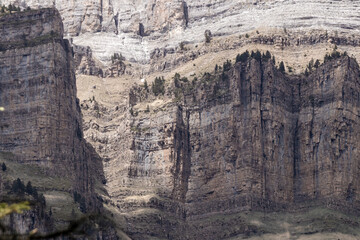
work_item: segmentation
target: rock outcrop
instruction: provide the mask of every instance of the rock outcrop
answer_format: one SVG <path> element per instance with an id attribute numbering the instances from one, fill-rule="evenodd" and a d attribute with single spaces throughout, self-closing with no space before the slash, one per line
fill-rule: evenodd
<path id="1" fill-rule="evenodd" d="M 301 30 L 326 29 L 330 32 L 357 34 L 356 30 L 359 26 L 359 19 L 353 13 L 359 11 L 359 6 L 353 1 L 349 0 L 332 2 L 303 0 L 288 1 L 272 0 L 241 1 L 221 0 L 209 2 L 202 0 L 178 0 L 174 1 L 166 0 L 144 0 L 140 1 L 128 0 L 99 1 L 77 0 L 66 1 L 60 0 L 55 1 L 51 0 L 1 0 L 0 4 L 14 3 L 22 7 L 31 6 L 32 8 L 54 6 L 60 10 L 65 26 L 65 35 L 73 37 L 75 45 L 90 46 L 94 53 L 94 57 L 100 61 L 109 62 L 111 57 L 114 53 L 121 53 L 129 60 L 140 62 L 149 62 L 152 52 L 156 49 L 169 49 L 178 47 L 181 42 L 197 43 L 204 42 L 204 32 L 209 29 L 215 36 L 238 34 L 243 34 L 255 29 L 276 28 L 291 30 Z"/>
<path id="2" fill-rule="evenodd" d="M 6 109 L 0 112 L 0 152 L 11 152 L 14 156 L 12 160 L 4 159 L 4 161 L 15 162 L 19 165 L 8 167 L 14 176 L 8 176 L 8 182 L 12 178 L 18 178 L 33 179 L 41 175 L 44 179 L 44 183 L 41 187 L 41 192 L 50 199 L 54 199 L 52 195 L 56 191 L 63 196 L 72 198 L 72 193 L 80 194 L 84 201 L 81 211 L 98 212 L 102 206 L 95 192 L 95 184 L 103 182 L 103 172 L 101 160 L 95 151 L 83 138 L 82 123 L 79 101 L 76 97 L 76 85 L 75 72 L 72 49 L 68 41 L 63 39 L 63 26 L 59 12 L 55 9 L 41 9 L 4 15 L 0 19 L 0 105 Z M 45 178 L 56 178 L 61 181 L 47 184 Z M 15 170 L 22 165 L 27 165 L 28 169 Z M 42 181 L 35 184 L 43 184 Z"/>
<path id="3" fill-rule="evenodd" d="M 233 219 L 224 216 L 250 211 L 270 211 L 296 208 L 305 204 L 313 205 L 320 204 L 343 210 L 358 209 L 359 205 L 359 144 L 356 139 L 359 134 L 359 66 L 353 58 L 345 56 L 325 63 L 311 72 L 309 76 L 301 75 L 286 76 L 276 68 L 270 59 L 251 59 L 236 64 L 224 73 L 208 74 L 194 81 L 176 80 L 167 90 L 164 97 L 156 97 L 141 86 L 130 91 L 129 110 L 118 106 L 114 111 L 96 102 L 97 118 L 91 106 L 96 103 L 86 101 L 82 103 L 86 124 L 85 136 L 105 159 L 105 170 L 111 202 L 128 221 L 126 232 L 136 240 L 150 235 L 172 239 L 222 239 L 249 231 L 239 226 L 230 235 L 226 235 L 227 230 L 233 227 Z M 99 118 L 99 111 L 102 119 L 119 120 L 109 126 Z M 216 223 L 211 222 L 212 217 L 220 212 L 223 217 Z M 210 234 L 207 224 L 213 227 Z"/>

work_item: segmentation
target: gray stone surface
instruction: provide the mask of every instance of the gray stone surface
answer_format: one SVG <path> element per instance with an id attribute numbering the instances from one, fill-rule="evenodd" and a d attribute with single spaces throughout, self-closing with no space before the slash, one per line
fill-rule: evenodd
<path id="1" fill-rule="evenodd" d="M 356 1 L 346 0 L 341 1 L 303 0 L 272 0 L 268 1 L 258 0 L 247 1 L 243 0 L 219 0 L 213 1 L 197 0 L 179 1 L 163 0 L 159 1 L 151 0 L 117 0 L 92 2 L 87 0 L 73 0 L 69 1 L 59 0 L 0 0 L 0 4 L 16 3 L 24 7 L 28 5 L 32 7 L 56 6 L 61 13 L 65 28 L 65 36 L 73 37 L 76 45 L 90 46 L 93 51 L 95 58 L 108 64 L 112 53 L 122 53 L 128 60 L 142 62 L 149 62 L 152 53 L 155 49 L 172 48 L 176 47 L 183 41 L 195 43 L 204 41 L 204 33 L 207 29 L 211 31 L 213 35 L 228 35 L 238 33 L 243 33 L 260 28 L 284 28 L 294 30 L 326 29 L 330 31 L 334 31 L 358 34 L 360 21 L 356 14 L 360 9 Z M 139 26 L 141 22 L 144 30 L 142 36 L 139 35 Z"/>
<path id="2" fill-rule="evenodd" d="M 284 75 L 276 69 L 270 60 L 260 63 L 253 59 L 244 63 L 238 63 L 221 78 L 221 74 L 211 79 L 199 78 L 197 83 L 180 83 L 176 91 L 172 82 L 164 96 L 156 97 L 142 87 L 135 87 L 130 91 L 128 100 L 123 99 L 116 107 L 96 101 L 86 100 L 82 102 L 85 124 L 85 136 L 105 160 L 104 167 L 110 196 L 109 200 L 128 221 L 126 232 L 135 239 L 142 239 L 152 234 L 160 238 L 181 239 L 221 239 L 233 223 L 231 218 L 227 219 L 227 215 L 250 211 L 272 211 L 298 208 L 307 202 L 311 205 L 322 204 L 344 210 L 356 209 L 360 206 L 358 161 L 359 157 L 357 137 L 360 133 L 359 120 L 359 66 L 353 58 L 343 57 L 325 63 L 309 75 Z M 212 229 L 203 227 L 216 213 L 221 215 L 219 222 L 214 223 Z M 243 234 L 245 230 L 240 225 L 231 235 Z M 174 92 L 185 92 L 177 98 Z"/>

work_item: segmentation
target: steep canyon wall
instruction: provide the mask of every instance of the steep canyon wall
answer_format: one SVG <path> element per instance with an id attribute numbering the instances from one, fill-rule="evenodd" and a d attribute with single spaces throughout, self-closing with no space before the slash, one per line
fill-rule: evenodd
<path id="1" fill-rule="evenodd" d="M 56 9 L 42 9 L 10 14 L 0 18 L 0 47 L 0 105 L 6 109 L 0 113 L 0 152 L 10 152 L 15 155 L 14 160 L 22 164 L 39 166 L 46 172 L 46 176 L 61 177 L 70 183 L 69 188 L 64 190 L 70 192 L 76 191 L 87 197 L 89 209 L 95 210 L 99 205 L 94 194 L 95 182 L 102 180 L 102 162 L 91 146 L 83 139 L 82 122 L 79 101 L 76 97 L 76 86 L 73 59 L 73 53 L 68 41 L 63 39 L 63 26 L 60 15 Z M 19 171 L 18 176 L 22 175 Z"/>
<path id="2" fill-rule="evenodd" d="M 129 95 L 129 108 L 119 106 L 110 108 L 96 101 L 82 101 L 82 108 L 85 115 L 85 136 L 106 160 L 104 164 L 110 201 L 128 221 L 126 232 L 135 239 L 139 239 L 151 233 L 159 237 L 175 239 L 207 237 L 211 239 L 226 238 L 224 225 L 235 224 L 226 220 L 214 225 L 201 223 L 215 214 L 229 215 L 249 211 L 270 211 L 296 208 L 306 203 L 311 205 L 322 204 L 344 210 L 359 207 L 359 174 L 358 161 L 359 157 L 357 137 L 359 133 L 359 66 L 354 59 L 346 56 L 324 63 L 308 75 L 284 75 L 267 59 L 257 60 L 252 58 L 245 62 L 236 63 L 231 69 L 223 73 L 201 77 L 195 82 L 180 83 L 172 82 L 168 87 L 164 97 L 156 97 L 141 86 L 131 89 Z M 238 225 L 235 235 L 245 231 Z M 209 225 L 213 227 L 212 235 L 209 231 Z M 93 110 L 94 103 L 98 110 Z"/>
<path id="3" fill-rule="evenodd" d="M 55 6 L 60 11 L 65 27 L 65 36 L 73 37 L 75 45 L 90 46 L 96 59 L 105 62 L 109 62 L 111 57 L 114 53 L 122 53 L 128 60 L 145 63 L 149 62 L 153 54 L 164 49 L 170 52 L 178 48 L 180 42 L 197 43 L 204 41 L 204 31 L 209 30 L 216 36 L 243 34 L 258 28 L 262 31 L 268 28 L 287 29 L 291 31 L 310 31 L 316 29 L 326 29 L 330 32 L 337 32 L 341 35 L 346 34 L 358 34 L 356 30 L 359 26 L 359 20 L 355 13 L 359 11 L 359 6 L 352 0 L 327 2 L 319 0 L 315 1 L 305 0 L 285 1 L 273 0 L 269 1 L 257 0 L 251 1 L 239 0 L 235 1 L 227 0 L 208 1 L 178 0 L 174 1 L 164 0 L 159 1 L 151 0 L 124 0 L 98 1 L 76 0 L 69 1 L 57 0 L 47 0 L 43 1 L 35 0 L 1 0 L 0 4 L 6 5 L 13 3 L 24 8 L 29 6 L 33 8 Z"/>

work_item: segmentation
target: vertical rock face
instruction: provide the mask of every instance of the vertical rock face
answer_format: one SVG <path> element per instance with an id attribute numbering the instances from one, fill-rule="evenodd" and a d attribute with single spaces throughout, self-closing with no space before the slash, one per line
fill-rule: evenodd
<path id="1" fill-rule="evenodd" d="M 204 42 L 204 32 L 209 29 L 215 36 L 243 33 L 259 28 L 283 28 L 295 30 L 304 29 L 309 30 L 326 28 L 327 30 L 357 34 L 356 29 L 360 26 L 359 19 L 353 13 L 359 11 L 359 6 L 353 1 L 349 0 L 328 2 L 319 0 L 297 0 L 291 1 L 269 0 L 244 1 L 218 0 L 214 1 L 196 0 L 115 0 L 108 1 L 68 0 L 0 0 L 0 4 L 7 5 L 11 3 L 24 7 L 29 6 L 33 8 L 44 7 L 56 7 L 61 13 L 64 23 L 66 36 L 74 37 L 74 43 L 85 46 L 90 46 L 94 53 L 94 57 L 102 61 L 109 61 L 112 54 L 121 52 L 127 59 L 142 62 L 149 62 L 152 53 L 165 48 L 174 50 L 182 41 L 195 43 Z"/>
<path id="2" fill-rule="evenodd" d="M 347 57 L 336 61 L 331 65 L 326 64 L 298 84 L 299 90 L 299 114 L 295 139 L 296 151 L 296 157 L 294 163 L 294 169 L 295 195 L 296 199 L 309 198 L 329 198 L 338 202 L 343 201 L 352 204 L 359 204 L 359 150 L 359 103 L 359 65 L 352 59 Z"/>
<path id="3" fill-rule="evenodd" d="M 222 80 L 212 88 L 205 91 L 198 90 L 190 99 L 192 106 L 189 111 L 189 130 L 191 150 L 191 173 L 189 181 L 189 190 L 187 194 L 188 207 L 192 216 L 214 211 L 225 211 L 230 209 L 260 207 L 273 202 L 279 204 L 288 203 L 293 200 L 292 188 L 293 168 L 292 164 L 293 154 L 293 137 L 295 116 L 293 112 L 292 89 L 288 79 L 276 70 L 273 65 L 268 62 L 261 64 L 254 59 L 246 64 L 237 64 L 229 74 L 229 79 Z M 201 102 L 200 108 L 195 102 Z"/>
<path id="4" fill-rule="evenodd" d="M 220 239 L 224 229 L 213 230 L 212 236 L 196 221 L 220 212 L 230 214 L 250 210 L 268 209 L 273 210 L 297 206 L 304 203 L 325 203 L 345 209 L 359 206 L 359 143 L 358 139 L 359 133 L 359 66 L 353 58 L 342 57 L 323 64 L 309 75 L 284 75 L 273 65 L 272 61 L 264 59 L 260 61 L 253 58 L 245 62 L 237 63 L 222 75 L 203 77 L 200 82 L 177 86 L 183 93 L 181 102 L 175 103 L 179 97 L 159 105 L 158 100 L 152 101 L 144 89 L 133 89 L 130 94 L 131 116 L 124 114 L 129 121 L 122 120 L 117 130 L 121 135 L 96 131 L 107 127 L 88 128 L 86 133 L 99 151 L 109 157 L 105 166 L 110 196 L 129 223 L 126 230 L 134 239 L 140 239 L 150 233 L 160 237 L 198 239 L 206 235 L 211 239 Z M 102 139 L 106 139 L 106 146 L 102 147 Z M 88 117 L 87 107 L 83 110 Z"/>
<path id="5" fill-rule="evenodd" d="M 91 147 L 83 139 L 81 114 L 76 93 L 76 88 L 72 49 L 67 40 L 63 40 L 63 27 L 60 15 L 56 9 L 33 10 L 4 16 L 0 19 L 1 28 L 0 33 L 0 106 L 4 107 L 6 111 L 0 112 L 0 151 L 11 152 L 16 155 L 19 161 L 25 164 L 36 164 L 42 166 L 49 175 L 62 176 L 72 180 L 73 189 L 86 195 L 91 203 L 94 182 L 102 170 L 102 166 Z M 94 201 L 92 207 L 96 206 Z"/>

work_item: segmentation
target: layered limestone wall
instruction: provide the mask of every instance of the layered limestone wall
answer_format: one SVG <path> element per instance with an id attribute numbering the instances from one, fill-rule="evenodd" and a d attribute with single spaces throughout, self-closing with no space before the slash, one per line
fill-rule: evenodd
<path id="1" fill-rule="evenodd" d="M 359 134 L 359 66 L 353 58 L 343 57 L 325 63 L 307 76 L 303 75 L 288 76 L 278 71 L 270 59 L 259 61 L 254 59 L 234 65 L 223 77 L 199 79 L 197 83 L 189 83 L 175 87 L 173 82 L 168 88 L 164 97 L 156 98 L 142 87 L 134 88 L 129 92 L 129 99 L 111 107 L 100 100 L 87 100 L 82 103 L 86 125 L 85 135 L 105 160 L 105 170 L 110 201 L 125 218 L 127 222 L 125 231 L 136 240 L 152 235 L 173 239 L 197 239 L 204 236 L 210 239 L 221 239 L 227 226 L 234 224 L 231 219 L 226 220 L 226 216 L 246 211 L 287 209 L 307 203 L 311 205 L 319 203 L 342 209 L 352 209 L 359 205 L 359 143 L 356 139 Z M 212 224 L 212 215 L 222 212 L 222 220 Z M 233 236 L 245 232 L 240 223 Z M 213 227 L 210 235 L 206 220 Z M 176 96 L 179 90 L 185 95 Z"/>
<path id="2" fill-rule="evenodd" d="M 276 28 L 292 30 L 296 31 L 301 30 L 326 29 L 331 32 L 358 34 L 359 20 L 355 13 L 359 11 L 359 7 L 355 1 L 347 0 L 343 1 L 299 0 L 290 1 L 276 0 L 267 1 L 261 0 L 248 1 L 242 0 L 233 1 L 227 0 L 206 1 L 190 0 L 185 1 L 181 0 L 172 1 L 168 0 L 157 1 L 153 0 L 121 0 L 103 1 L 73 0 L 69 1 L 59 0 L 25 0 L 1 0 L 0 4 L 14 3 L 23 7 L 30 6 L 34 8 L 54 6 L 60 10 L 65 27 L 65 35 L 74 38 L 74 43 L 79 45 L 90 46 L 94 53 L 94 57 L 102 61 L 109 62 L 111 56 L 115 53 L 121 53 L 129 60 L 140 62 L 148 62 L 156 49 L 175 49 L 181 41 L 196 43 L 204 41 L 204 31 L 209 30 L 216 36 L 222 35 L 241 34 L 255 29 Z"/>
<path id="3" fill-rule="evenodd" d="M 91 147 L 87 144 L 83 138 L 81 113 L 78 100 L 76 96 L 76 84 L 72 50 L 67 40 L 63 40 L 63 26 L 59 12 L 55 9 L 43 9 L 11 14 L 0 17 L 0 46 L 2 46 L 0 53 L 0 106 L 4 107 L 5 111 L 0 112 L 0 151 L 13 153 L 18 161 L 25 164 L 35 164 L 41 166 L 49 175 L 66 177 L 72 185 L 68 191 L 75 190 L 86 195 L 91 203 L 94 210 L 97 206 L 93 195 L 95 179 L 99 179 L 102 171 L 101 161 Z"/>

